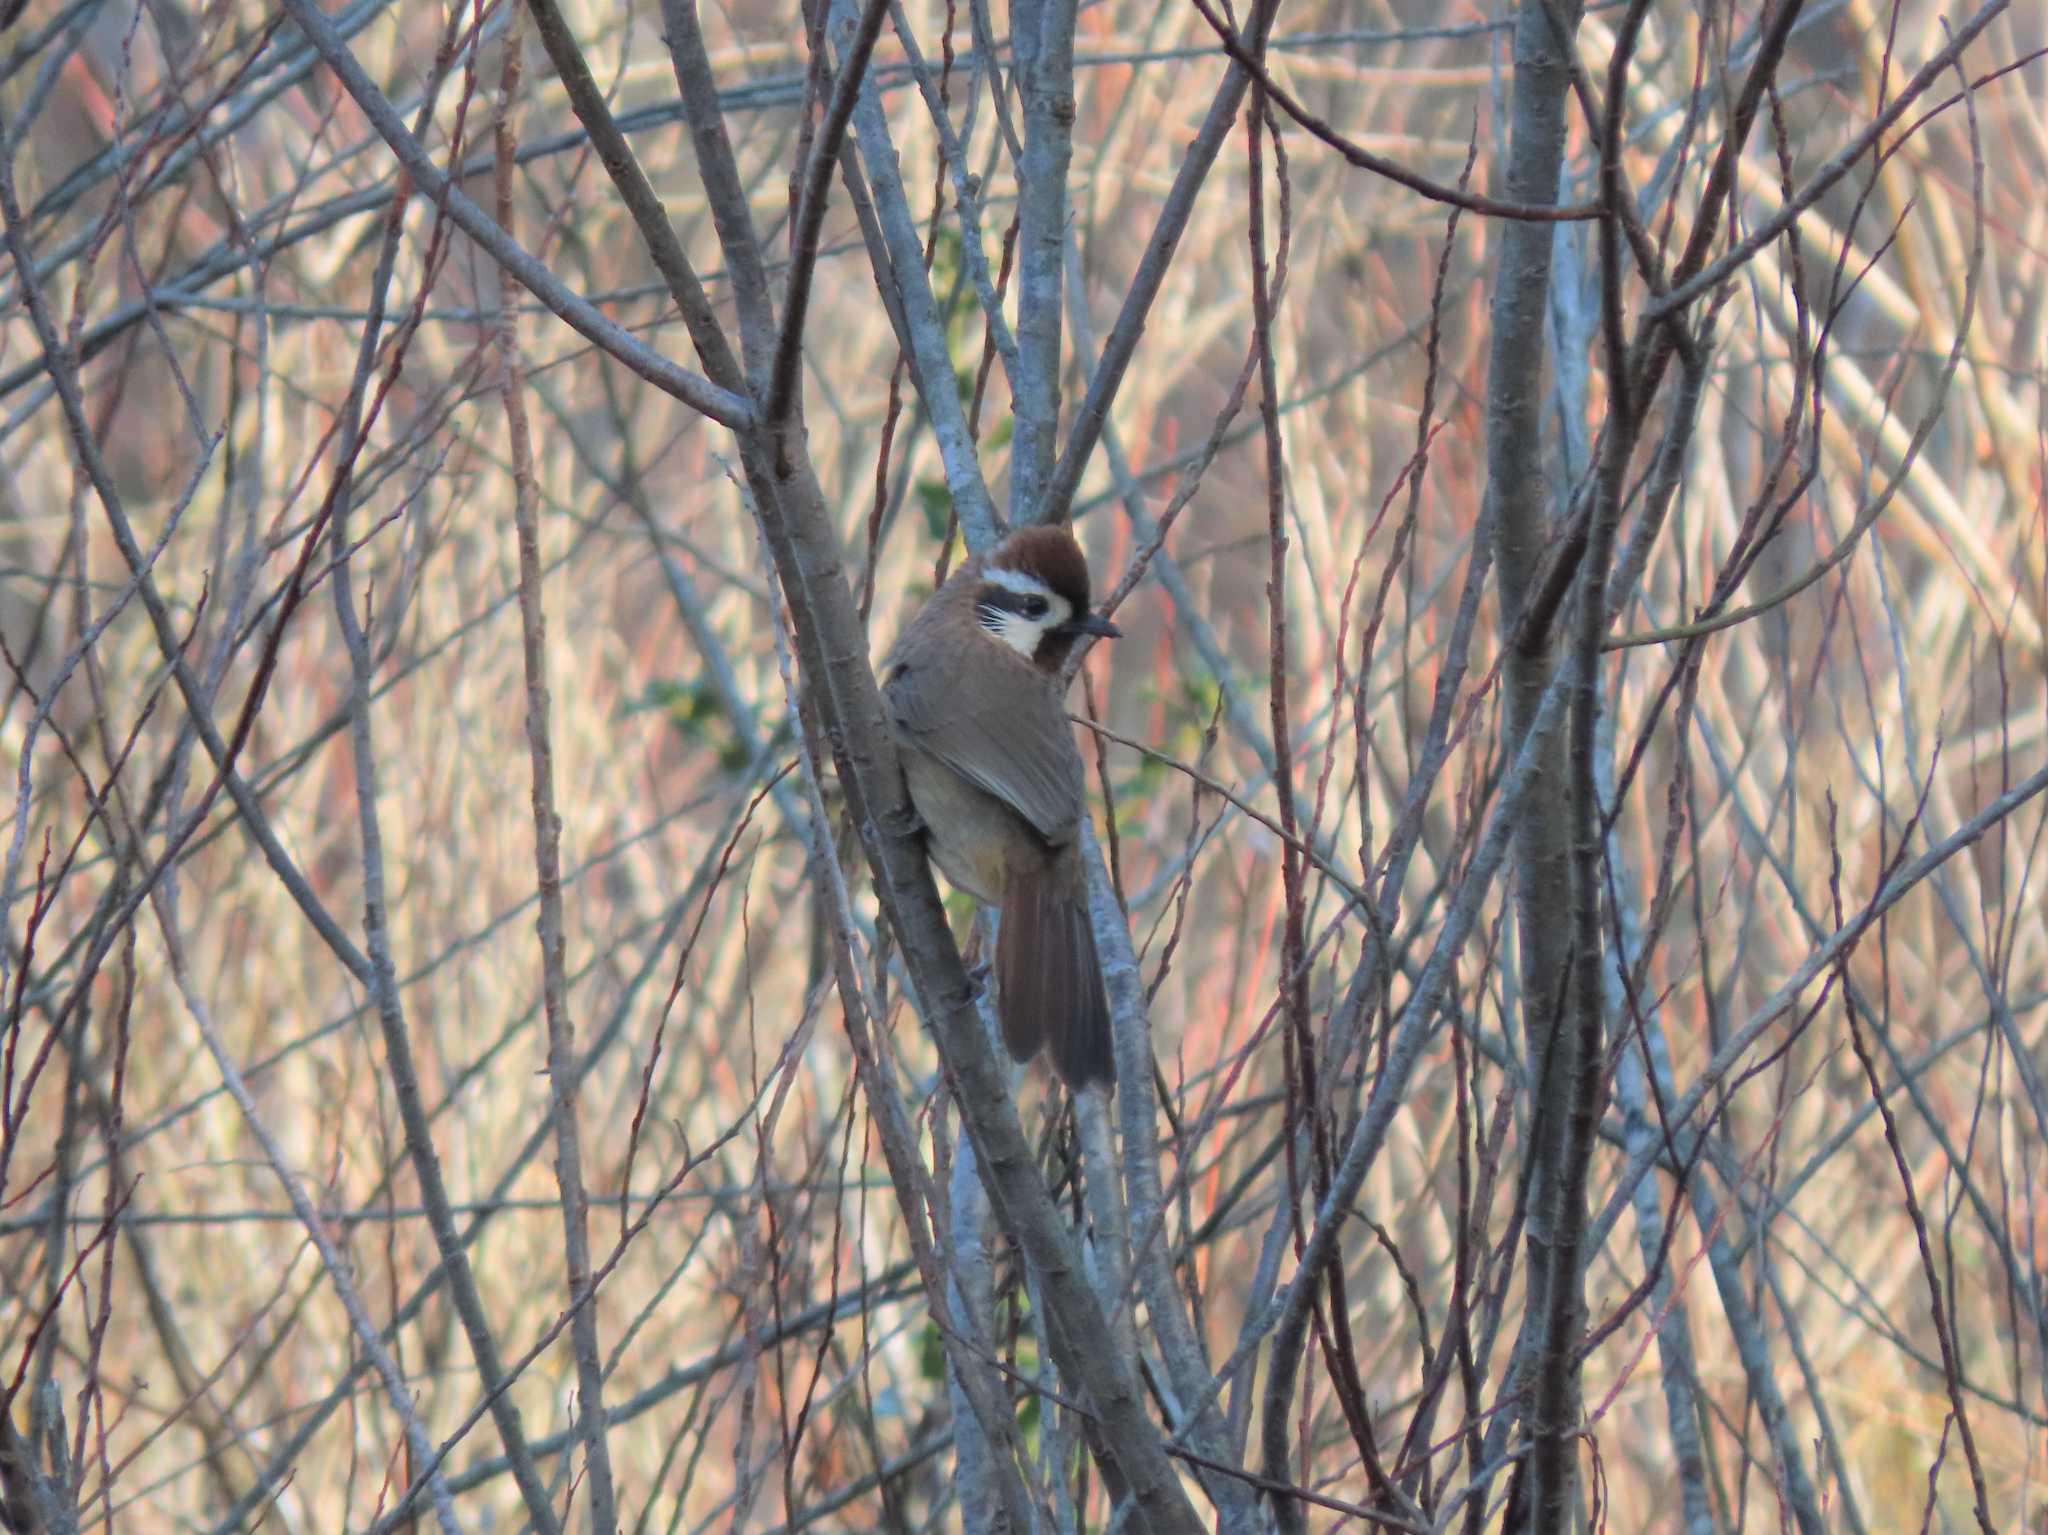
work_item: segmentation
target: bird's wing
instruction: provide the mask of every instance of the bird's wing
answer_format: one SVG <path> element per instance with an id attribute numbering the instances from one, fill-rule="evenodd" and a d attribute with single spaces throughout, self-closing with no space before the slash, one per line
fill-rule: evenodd
<path id="1" fill-rule="evenodd" d="M 891 668 L 884 691 L 892 719 L 905 740 L 1016 810 L 1049 844 L 1062 845 L 1073 839 L 1082 810 L 1081 766 L 1068 721 L 1054 691 L 1032 671 L 1019 667 L 1016 687 L 989 689 L 978 699 L 966 696 L 966 690 L 947 685 L 935 667 L 904 660 Z"/>

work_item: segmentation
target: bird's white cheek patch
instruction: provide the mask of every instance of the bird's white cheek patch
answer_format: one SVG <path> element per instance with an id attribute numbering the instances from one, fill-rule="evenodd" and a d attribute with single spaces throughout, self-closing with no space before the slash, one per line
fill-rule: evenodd
<path id="1" fill-rule="evenodd" d="M 993 623 L 983 624 L 992 635 L 1028 659 L 1034 655 L 1039 641 L 1041 626 L 1016 614 L 998 611 Z"/>

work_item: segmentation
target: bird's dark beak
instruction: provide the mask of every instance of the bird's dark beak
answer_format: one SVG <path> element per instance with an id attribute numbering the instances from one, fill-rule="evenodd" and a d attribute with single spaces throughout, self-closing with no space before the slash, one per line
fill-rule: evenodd
<path id="1" fill-rule="evenodd" d="M 1108 619 L 1092 613 L 1085 613 L 1070 621 L 1067 627 L 1077 633 L 1090 634 L 1108 638 L 1118 638 L 1121 634 L 1120 628 Z"/>

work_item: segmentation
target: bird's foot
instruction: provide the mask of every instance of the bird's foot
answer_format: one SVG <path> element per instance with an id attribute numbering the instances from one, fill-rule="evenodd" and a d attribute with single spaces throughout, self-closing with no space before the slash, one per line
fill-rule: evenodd
<path id="1" fill-rule="evenodd" d="M 882 813 L 879 818 L 886 832 L 891 835 L 907 839 L 922 837 L 927 832 L 926 824 L 906 796 L 900 807 Z"/>

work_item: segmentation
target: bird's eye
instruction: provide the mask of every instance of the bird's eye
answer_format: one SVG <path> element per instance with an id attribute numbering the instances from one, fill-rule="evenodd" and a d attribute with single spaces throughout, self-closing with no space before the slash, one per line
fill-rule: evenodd
<path id="1" fill-rule="evenodd" d="M 1021 611 L 1026 618 L 1036 619 L 1045 616 L 1048 610 L 1048 604 L 1045 598 L 1033 595 L 1025 598 L 1021 605 Z"/>

